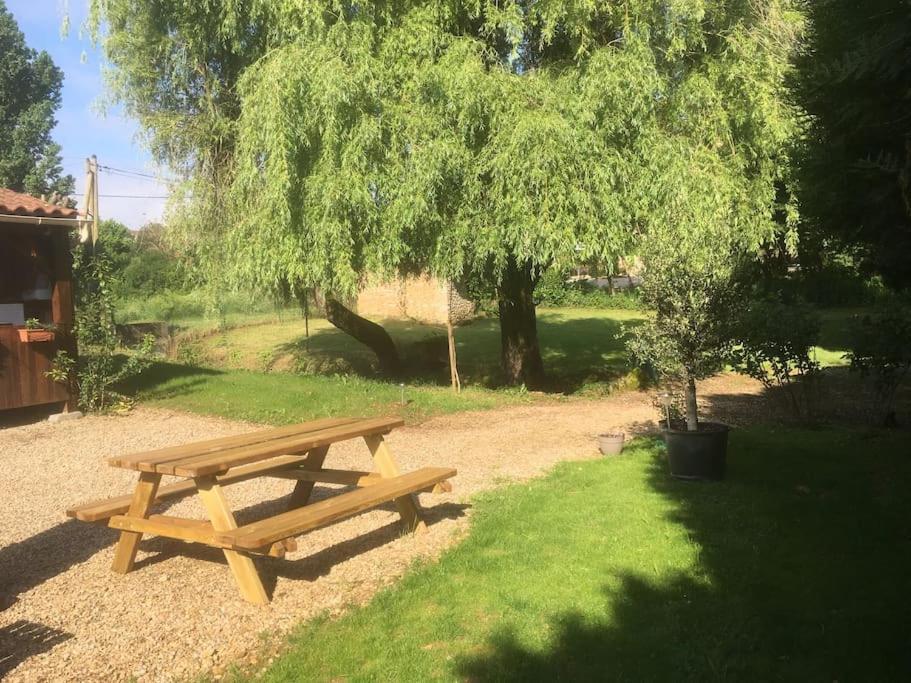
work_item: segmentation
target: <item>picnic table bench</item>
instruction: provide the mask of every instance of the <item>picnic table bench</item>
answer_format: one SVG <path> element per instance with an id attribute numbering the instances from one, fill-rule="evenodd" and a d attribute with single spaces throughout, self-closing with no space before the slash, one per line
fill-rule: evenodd
<path id="1" fill-rule="evenodd" d="M 142 534 L 151 534 L 221 548 L 244 598 L 258 605 L 270 601 L 252 559 L 253 554 L 280 557 L 296 548 L 294 537 L 394 500 L 407 531 L 421 530 L 424 526 L 414 493 L 452 490 L 447 480 L 456 475 L 454 468 L 426 467 L 402 475 L 383 437 L 404 422 L 394 418 L 328 418 L 290 426 L 111 458 L 109 465 L 139 471 L 137 486 L 132 494 L 91 502 L 68 509 L 68 516 L 87 522 L 102 523 L 121 532 L 111 569 L 118 573 L 132 571 Z M 239 527 L 223 493 L 223 487 L 263 476 L 295 480 L 286 511 Z M 376 471 L 326 469 L 322 467 L 331 444 L 363 437 L 374 461 Z M 197 520 L 150 512 L 154 504 L 188 496 L 198 494 L 210 519 Z M 355 489 L 310 504 L 311 492 L 317 482 L 352 485 Z M 160 485 L 164 474 L 183 479 L 173 484 Z"/>

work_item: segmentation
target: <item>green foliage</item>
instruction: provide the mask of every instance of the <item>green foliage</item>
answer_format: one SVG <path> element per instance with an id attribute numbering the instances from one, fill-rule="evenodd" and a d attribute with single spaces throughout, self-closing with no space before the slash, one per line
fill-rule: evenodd
<path id="1" fill-rule="evenodd" d="M 59 108 L 63 74 L 54 64 L 47 52 L 38 53 L 27 46 L 23 35 L 4 1 L 0 0 L 0 186 L 38 196 L 58 193 L 65 196 L 73 192 L 74 180 L 72 176 L 62 176 L 60 147 L 52 141 L 51 132 L 55 124 L 54 113 Z"/>
<path id="2" fill-rule="evenodd" d="M 832 259 L 816 268 L 806 268 L 788 278 L 783 287 L 784 291 L 794 297 L 798 296 L 818 305 L 828 307 L 840 307 L 875 304 L 888 296 L 888 291 L 879 277 L 863 273 L 852 263 Z"/>
<path id="3" fill-rule="evenodd" d="M 91 412 L 119 411 L 131 407 L 132 401 L 117 390 L 118 385 L 142 372 L 149 364 L 154 345 L 154 338 L 148 334 L 138 346 L 125 356 L 118 353 L 120 342 L 115 329 L 113 295 L 111 287 L 112 269 L 109 258 L 101 253 L 88 257 L 82 247 L 77 247 L 74 256 L 73 272 L 76 285 L 76 311 L 74 331 L 78 353 L 76 359 L 65 350 L 58 351 L 48 376 L 57 381 L 67 383 L 82 409 Z"/>
<path id="4" fill-rule="evenodd" d="M 642 306 L 638 292 L 634 290 L 616 291 L 612 294 L 607 290 L 593 286 L 583 281 L 572 283 L 566 282 L 565 275 L 556 269 L 552 269 L 545 272 L 535 287 L 535 300 L 537 305 L 548 307 L 592 308 L 603 309 L 641 310 Z"/>
<path id="5" fill-rule="evenodd" d="M 170 290 L 183 290 L 183 279 L 180 265 L 175 258 L 165 253 L 155 250 L 141 250 L 132 255 L 120 274 L 120 290 L 125 297 L 145 297 L 159 295 Z"/>
<path id="6" fill-rule="evenodd" d="M 911 59 L 911 5 L 903 0 L 816 0 L 807 4 L 812 27 L 809 44 L 804 52 L 796 92 L 809 115 L 810 126 L 800 150 L 800 201 L 805 221 L 801 260 L 808 266 L 841 249 L 859 249 L 868 267 L 882 274 L 889 286 L 911 287 L 911 272 L 906 257 L 911 251 L 911 148 L 907 145 L 911 128 Z"/>
<path id="7" fill-rule="evenodd" d="M 186 209 L 176 214 L 200 266 L 258 289 L 315 288 L 342 295 L 354 293 L 364 272 L 425 269 L 446 277 L 476 277 L 495 284 L 511 260 L 538 271 L 586 260 L 606 262 L 625 252 L 651 213 L 655 172 L 681 139 L 724 153 L 731 166 L 751 180 L 749 200 L 759 216 L 769 216 L 776 184 L 788 180 L 783 148 L 796 129 L 794 113 L 782 98 L 789 55 L 802 21 L 795 4 L 787 0 L 734 4 L 713 0 L 668 6 L 644 0 L 630 3 L 483 1 L 345 3 L 337 0 L 304 0 L 296 3 L 169 0 L 164 8 L 126 0 L 93 1 L 96 24 L 107 21 L 106 52 L 114 67 L 114 92 L 141 121 L 161 159 L 190 167 Z"/>
<path id="8" fill-rule="evenodd" d="M 818 344 L 821 323 L 818 315 L 806 305 L 776 301 L 753 301 L 737 313 L 732 329 L 733 345 L 730 361 L 735 370 L 761 382 L 768 389 L 776 388 L 785 394 L 795 415 L 807 418 L 812 414 L 816 384 L 820 377 L 820 365 L 813 355 L 813 348 Z"/>
<path id="9" fill-rule="evenodd" d="M 135 322 L 150 321 L 179 322 L 199 318 L 220 319 L 227 315 L 243 313 L 250 314 L 273 313 L 275 309 L 275 303 L 269 299 L 255 296 L 250 293 L 223 293 L 215 300 L 207 290 L 194 290 L 183 292 L 166 289 L 150 295 L 138 293 L 130 295 L 118 301 L 116 307 L 116 318 L 118 322 Z"/>
<path id="10" fill-rule="evenodd" d="M 711 375 L 720 368 L 729 342 L 727 323 L 739 302 L 736 273 L 749 248 L 768 227 L 763 217 L 752 215 L 750 203 L 744 195 L 744 179 L 726 167 L 723 158 L 703 148 L 688 158 L 681 156 L 667 170 L 669 176 L 678 178 L 676 184 L 671 183 L 656 210 L 641 254 L 645 268 L 641 290 L 643 304 L 655 313 L 631 341 L 631 350 L 638 360 L 651 366 L 659 375 L 674 379 L 698 379 Z"/>
<path id="11" fill-rule="evenodd" d="M 99 222 L 98 231 L 98 239 L 95 246 L 96 254 L 103 256 L 108 264 L 113 278 L 118 279 L 131 259 L 135 250 L 135 240 L 128 227 L 116 220 L 108 219 Z"/>
<path id="12" fill-rule="evenodd" d="M 852 369 L 873 380 L 876 398 L 881 413 L 887 426 L 894 426 L 896 420 L 894 406 L 897 393 L 911 370 L 911 308 L 894 304 L 881 308 L 872 314 L 862 316 L 855 320 L 851 330 L 851 350 L 846 357 L 850 360 Z"/>

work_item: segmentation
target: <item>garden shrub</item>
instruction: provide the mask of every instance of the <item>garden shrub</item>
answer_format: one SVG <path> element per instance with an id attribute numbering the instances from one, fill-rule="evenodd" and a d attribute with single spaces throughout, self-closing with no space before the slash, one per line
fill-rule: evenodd
<path id="1" fill-rule="evenodd" d="M 607 290 L 599 288 L 585 281 L 567 283 L 565 273 L 552 269 L 545 272 L 535 288 L 535 300 L 537 305 L 551 307 L 640 310 L 642 305 L 638 292 L 634 290 L 625 290 L 612 293 Z"/>
<path id="2" fill-rule="evenodd" d="M 155 341 L 153 335 L 146 335 L 138 345 L 126 354 L 118 353 L 120 340 L 115 327 L 110 258 L 102 254 L 89 258 L 81 247 L 77 247 L 74 256 L 74 277 L 76 302 L 74 333 L 78 354 L 75 358 L 65 350 L 59 350 L 47 375 L 56 381 L 66 383 L 72 395 L 76 396 L 79 407 L 88 412 L 102 412 L 128 409 L 132 404 L 132 400 L 115 390 L 118 384 L 138 374 L 150 364 Z"/>
<path id="3" fill-rule="evenodd" d="M 895 400 L 899 389 L 911 370 L 911 309 L 901 304 L 884 305 L 873 313 L 856 318 L 851 328 L 851 351 L 845 356 L 850 360 L 852 370 L 860 373 L 863 377 L 871 379 L 874 391 L 874 400 L 886 426 L 895 426 L 897 422 L 895 411 Z"/>
<path id="4" fill-rule="evenodd" d="M 734 318 L 731 332 L 732 340 L 730 362 L 736 371 L 761 382 L 766 389 L 778 389 L 799 418 L 808 418 L 813 414 L 820 375 L 820 365 L 813 355 L 813 349 L 819 340 L 820 320 L 813 310 L 805 304 L 783 302 L 775 300 L 750 301 Z"/>

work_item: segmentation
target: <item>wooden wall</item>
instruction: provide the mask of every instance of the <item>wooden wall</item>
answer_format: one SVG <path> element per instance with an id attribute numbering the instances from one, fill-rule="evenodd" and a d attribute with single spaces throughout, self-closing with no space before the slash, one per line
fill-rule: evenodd
<path id="1" fill-rule="evenodd" d="M 32 312 L 27 308 L 29 314 L 54 323 L 57 327 L 54 340 L 45 342 L 21 342 L 16 325 L 0 324 L 0 410 L 45 404 L 68 402 L 70 397 L 65 386 L 46 377 L 44 373 L 48 371 L 58 350 L 65 349 L 71 353 L 75 351 L 72 333 L 74 316 L 69 236 L 65 228 L 0 223 L 0 237 L 40 233 L 42 243 L 50 244 L 51 299 L 44 304 L 45 308 L 42 315 L 40 306 Z M 3 261 L 21 257 L 17 250 L 0 250 L 0 267 L 8 267 L 7 273 L 14 272 L 15 265 Z"/>
<path id="2" fill-rule="evenodd" d="M 68 401 L 69 397 L 65 386 L 46 377 L 44 373 L 51 368 L 54 357 L 62 342 L 56 338 L 50 342 L 24 343 L 19 340 L 18 330 L 13 325 L 0 325 L 0 410 L 43 404 Z"/>

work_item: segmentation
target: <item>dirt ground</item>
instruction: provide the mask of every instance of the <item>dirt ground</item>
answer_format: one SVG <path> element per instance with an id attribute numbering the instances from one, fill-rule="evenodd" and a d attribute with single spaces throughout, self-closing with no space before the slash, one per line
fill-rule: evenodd
<path id="1" fill-rule="evenodd" d="M 597 457 L 595 435 L 607 431 L 637 432 L 653 428 L 656 415 L 650 395 L 631 391 L 593 402 L 572 401 L 442 417 L 394 431 L 387 440 L 403 471 L 431 464 L 458 468 L 451 494 L 420 496 L 430 528 L 426 534 L 402 536 L 391 505 L 300 537 L 297 551 L 283 560 L 266 558 L 256 560 L 273 600 L 266 608 L 242 601 L 219 550 L 154 537 L 143 540 L 135 572 L 121 576 L 110 572 L 116 531 L 67 519 L 63 510 L 78 502 L 130 492 L 136 474 L 106 466 L 106 457 L 248 431 L 258 426 L 142 407 L 125 417 L 92 417 L 54 425 L 45 422 L 0 430 L 0 676 L 12 681 L 171 681 L 206 673 L 220 676 L 230 664 L 260 666 L 295 623 L 325 612 L 335 613 L 369 599 L 378 589 L 398 579 L 417 558 L 434 558 L 466 532 L 473 493 L 536 476 L 563 460 Z M 701 386 L 706 412 L 732 422 L 761 403 L 755 383 L 726 375 Z M 290 481 L 264 478 L 229 487 L 227 495 L 241 522 L 279 507 L 293 485 Z M 333 445 L 325 466 L 370 470 L 370 456 L 362 441 Z M 170 514 L 205 518 L 197 500 L 190 498 L 170 506 Z M 332 489 L 318 487 L 314 496 L 327 495 Z"/>

